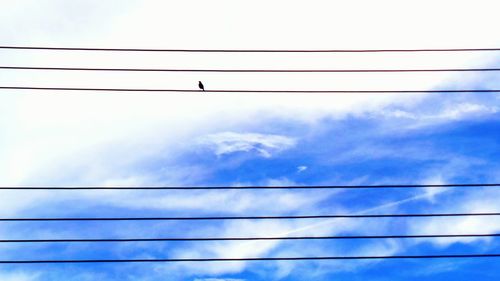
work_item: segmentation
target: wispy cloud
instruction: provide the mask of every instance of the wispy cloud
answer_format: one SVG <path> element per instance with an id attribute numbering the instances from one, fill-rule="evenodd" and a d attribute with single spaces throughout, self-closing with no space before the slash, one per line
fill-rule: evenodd
<path id="1" fill-rule="evenodd" d="M 500 232 L 500 219 L 496 217 L 480 217 L 460 217 L 444 220 L 437 218 L 428 219 L 412 224 L 410 230 L 416 233 L 430 234 L 435 233 L 470 234 L 490 234 Z M 468 192 L 452 201 L 445 204 L 441 204 L 433 208 L 436 212 L 445 210 L 449 212 L 466 213 L 499 212 L 500 192 L 496 190 L 479 189 L 477 190 Z M 459 237 L 457 238 L 423 239 L 418 241 L 426 241 L 442 248 L 447 247 L 455 243 L 465 243 L 465 244 L 482 241 L 485 242 L 492 241 L 492 237 Z"/>
<path id="2" fill-rule="evenodd" d="M 38 280 L 39 274 L 27 273 L 20 272 L 8 273 L 1 273 L 0 271 L 0 280 L 5 281 L 31 281 Z"/>
<path id="3" fill-rule="evenodd" d="M 212 134 L 201 137 L 199 140 L 200 145 L 204 145 L 212 149 L 217 156 L 220 156 L 237 152 L 249 152 L 256 151 L 261 156 L 267 158 L 271 157 L 275 153 L 283 151 L 292 147 L 297 143 L 295 138 L 279 135 L 267 134 L 247 133 L 224 132 L 222 133 Z"/>

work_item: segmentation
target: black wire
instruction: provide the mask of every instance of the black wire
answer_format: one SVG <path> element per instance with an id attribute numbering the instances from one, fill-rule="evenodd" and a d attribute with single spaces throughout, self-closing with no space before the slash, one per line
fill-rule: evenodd
<path id="1" fill-rule="evenodd" d="M 0 264 L 24 264 L 57 263 L 137 263 L 160 262 L 215 262 L 238 261 L 282 261 L 305 260 L 355 260 L 378 259 L 430 259 L 453 258 L 487 258 L 500 257 L 500 254 L 492 253 L 494 254 L 461 254 L 439 255 L 405 255 L 383 256 L 332 256 L 310 257 L 274 257 L 252 258 L 194 258 L 172 259 L 99 259 L 77 260 L 0 260 Z"/>
<path id="2" fill-rule="evenodd" d="M 487 51 L 500 51 L 500 48 L 434 48 L 412 49 L 321 49 L 294 49 L 252 49 L 183 49 L 162 49 L 140 48 L 96 48 L 74 47 L 54 47 L 32 46 L 0 46 L 0 49 L 36 50 L 72 51 L 115 51 L 138 52 L 205 52 L 228 53 L 339 53 L 390 52 L 464 52 Z"/>
<path id="3" fill-rule="evenodd" d="M 318 240 L 341 239 L 403 239 L 426 238 L 449 238 L 472 237 L 500 237 L 500 234 L 441 234 L 437 235 L 380 235 L 358 236 L 311 236 L 289 237 L 218 237 L 196 238 L 127 238 L 115 239 L 111 238 L 107 239 L 8 239 L 0 240 L 0 243 L 64 243 L 87 242 L 158 242 L 167 241 L 171 242 L 184 241 L 243 241 L 266 240 Z"/>
<path id="4" fill-rule="evenodd" d="M 378 72 L 473 72 L 496 71 L 500 71 L 500 68 L 458 68 L 436 69 L 168 69 L 146 68 L 94 68 L 72 67 L 43 67 L 21 66 L 0 66 L 0 69 L 13 70 L 28 70 L 51 71 L 103 71 L 134 72 L 213 72 L 236 73 L 355 73 Z"/>
<path id="5" fill-rule="evenodd" d="M 455 188 L 468 187 L 500 187 L 500 183 L 485 183 L 481 184 L 423 184 L 419 185 L 413 184 L 385 185 L 316 185 L 294 186 L 187 186 L 183 187 L 177 186 L 152 186 L 148 187 L 144 186 L 139 187 L 123 186 L 103 187 L 105 186 L 73 187 L 50 187 L 46 186 L 42 187 L 24 186 L 0 186 L 0 190 L 236 190 L 259 189 L 375 189 L 398 188 L 447 188 L 451 187 Z"/>
<path id="6" fill-rule="evenodd" d="M 205 93 L 495 93 L 500 92 L 500 89 L 486 90 L 467 89 L 455 90 L 243 90 L 245 89 L 227 90 L 220 89 L 218 90 L 204 90 Z M 0 89 L 9 90 L 42 90 L 65 91 L 97 91 L 120 92 L 177 92 L 198 93 L 202 92 L 201 90 L 183 89 L 163 89 L 131 88 L 92 88 L 70 87 L 36 87 L 14 86 L 0 86 Z"/>
<path id="7" fill-rule="evenodd" d="M 0 218 L 0 222 L 17 221 L 93 221 L 142 221 L 165 220 L 177 221 L 190 220 L 271 220 L 294 219 L 315 219 L 338 218 L 386 218 L 393 217 L 391 218 L 412 217 L 452 217 L 475 216 L 499 216 L 500 212 L 493 212 L 491 213 L 445 213 L 423 214 L 369 214 L 365 215 L 355 214 L 329 215 L 312 215 L 290 216 L 229 216 L 207 217 L 119 217 L 81 218 Z"/>

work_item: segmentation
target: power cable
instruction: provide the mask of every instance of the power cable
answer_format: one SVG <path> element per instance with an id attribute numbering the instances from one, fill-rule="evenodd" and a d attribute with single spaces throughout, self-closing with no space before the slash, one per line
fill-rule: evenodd
<path id="1" fill-rule="evenodd" d="M 381 73 L 394 72 L 483 72 L 500 71 L 500 68 L 453 68 L 431 69 L 182 69 L 174 68 L 170 69 L 160 68 L 96 68 L 74 67 L 46 67 L 24 66 L 0 66 L 0 69 L 9 70 L 26 70 L 49 71 L 96 71 L 119 72 L 208 72 L 231 73 L 373 73 L 377 72 Z"/>
<path id="2" fill-rule="evenodd" d="M 327 215 L 309 215 L 287 216 L 221 216 L 199 217 L 100 217 L 60 218 L 0 218 L 0 222 L 7 222 L 48 221 L 129 221 L 180 221 L 207 220 L 273 220 L 296 219 L 321 219 L 344 218 L 348 219 L 363 218 L 397 218 L 420 217 L 449 217 L 492 216 L 499 216 L 500 212 L 482 213 L 443 213 L 421 214 L 349 214 Z"/>
<path id="3" fill-rule="evenodd" d="M 204 93 L 496 93 L 500 92 L 500 89 L 482 89 L 484 90 L 476 89 L 444 90 L 259 90 L 231 89 L 227 90 L 223 89 L 217 90 L 205 90 Z M 48 91 L 46 90 L 55 91 L 94 91 L 117 92 L 175 92 L 198 93 L 202 92 L 201 90 L 185 89 L 158 89 L 136 88 L 93 88 L 71 87 L 42 87 L 20 86 L 0 86 L 0 90 L 35 90 Z"/>
<path id="4" fill-rule="evenodd" d="M 219 53 L 356 53 L 399 52 L 467 52 L 500 51 L 500 48 L 431 48 L 409 49 L 169 49 L 147 48 L 119 48 L 75 47 L 59 47 L 37 46 L 0 46 L 0 49 L 27 50 L 39 50 L 62 51 L 101 51 L 124 52 L 196 52 Z"/>
<path id="5" fill-rule="evenodd" d="M 74 260 L 0 260 L 0 264 L 30 264 L 53 263 L 140 263 L 163 262 L 218 262 L 241 261 L 286 261 L 309 260 L 357 260 L 380 259 L 428 259 L 461 258 L 493 258 L 500 257 L 500 254 L 495 253 L 491 254 L 459 254 L 437 255 L 404 255 L 382 256 L 326 256 L 304 257 L 274 257 L 252 258 L 197 258 L 147 259 L 96 259 Z"/>
<path id="6" fill-rule="evenodd" d="M 181 190 L 185 191 L 192 190 L 241 190 L 258 189 L 262 190 L 273 189 L 379 189 L 402 188 L 467 188 L 490 187 L 500 187 L 500 183 L 468 183 L 464 184 L 406 184 L 384 185 L 314 185 L 292 186 L 182 186 L 112 186 L 108 187 L 104 186 L 77 186 L 73 187 L 69 186 L 64 186 L 60 187 L 52 186 L 35 187 L 31 186 L 0 186 L 0 190 Z"/>
<path id="7" fill-rule="evenodd" d="M 87 239 L 4 239 L 0 240 L 0 243 L 71 243 L 82 242 L 86 243 L 101 242 L 171 242 L 194 241 L 244 241 L 267 240 L 324 240 L 347 239 L 405 239 L 428 238 L 455 238 L 478 237 L 500 237 L 500 234 L 433 234 L 429 235 L 376 235 L 354 236 L 323 236 L 277 237 L 214 237 L 192 238 L 121 238 Z"/>

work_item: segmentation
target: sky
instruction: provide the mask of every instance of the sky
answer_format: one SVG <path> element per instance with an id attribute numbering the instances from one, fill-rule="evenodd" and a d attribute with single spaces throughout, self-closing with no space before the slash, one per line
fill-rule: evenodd
<path id="1" fill-rule="evenodd" d="M 15 91 L 0 90 L 0 186 L 236 186 L 500 183 L 500 95 L 493 93 L 379 93 L 375 94 L 221 93 L 159 93 Z M 222 49 L 354 49 L 499 48 L 497 1 L 357 1 L 261 1 L 197 1 L 0 0 L 0 45 L 74 47 Z M 44 217 L 227 216 L 275 215 L 500 212 L 500 191 L 491 187 L 453 189 L 303 190 L 115 191 L 0 191 L 0 218 Z M 483 259 L 331 261 L 222 262 L 214 263 L 70 264 L 0 265 L 0 280 L 15 281 L 61 280 L 233 281 L 272 280 L 414 280 L 418 278 L 438 280 L 499 280 L 500 259 Z M 240 89 L 265 90 L 405 90 L 500 89 L 496 72 L 344 73 L 132 73 L 0 70 L 0 86 L 146 88 L 196 89 L 201 80 L 207 90 Z M 0 239 L 125 238 L 184 237 L 457 234 L 500 232 L 500 217 L 458 217 L 454 218 L 419 218 L 205 221 L 183 222 L 0 222 Z M 476 238 L 256 241 L 97 243 L 0 243 L 0 260 L 49 259 L 231 258 L 305 256 L 341 256 L 500 253 L 499 238 Z M 500 52 L 350 53 L 173 53 L 4 50 L 0 50 L 2 66 L 149 68 L 322 69 L 487 68 L 500 67 Z"/>

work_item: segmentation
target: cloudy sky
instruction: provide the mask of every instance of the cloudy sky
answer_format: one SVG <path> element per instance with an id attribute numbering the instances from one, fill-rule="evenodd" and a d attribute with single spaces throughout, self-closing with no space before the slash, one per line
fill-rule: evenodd
<path id="1" fill-rule="evenodd" d="M 500 183 L 500 99 L 495 93 L 348 94 L 226 93 L 138 93 L 21 91 L 0 90 L 0 186 L 181 186 L 415 184 Z M 498 1 L 291 1 L 248 1 L 18 0 L 0 0 L 0 45 L 131 48 L 240 49 L 337 49 L 498 48 Z M 480 212 L 500 212 L 500 192 L 492 187 L 468 189 L 355 190 L 83 191 L 0 191 L 0 216 L 4 218 L 41 217 L 204 216 Z M 206 281 L 289 280 L 412 280 L 419 278 L 438 280 L 499 280 L 499 259 L 411 260 L 194 263 L 160 264 L 0 265 L 0 280 L 15 281 L 56 280 L 181 280 Z M 0 70 L 0 86 L 146 88 L 196 89 L 200 79 L 207 89 L 296 90 L 397 90 L 500 89 L 497 72 L 381 73 L 167 73 Z M 394 219 L 173 222 L 1 222 L 0 239 L 193 237 L 500 233 L 499 217 Z M 0 56 L 2 66 L 23 66 L 145 68 L 322 69 L 473 68 L 500 67 L 499 52 L 351 53 L 172 53 L 2 50 Z M 38 244 L 0 243 L 0 260 L 45 259 L 233 258 L 246 257 L 451 254 L 500 252 L 500 240 L 491 238 L 443 238 L 340 241 L 174 242 Z"/>

